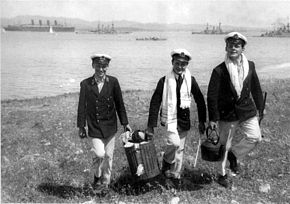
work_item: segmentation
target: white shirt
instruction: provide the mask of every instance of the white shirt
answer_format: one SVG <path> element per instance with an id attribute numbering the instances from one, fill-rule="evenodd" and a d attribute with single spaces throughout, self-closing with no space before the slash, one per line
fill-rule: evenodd
<path id="1" fill-rule="evenodd" d="M 96 83 L 98 87 L 99 93 L 100 93 L 103 87 L 105 81 L 106 75 L 104 75 L 104 77 L 100 79 L 96 79 L 98 78 L 94 77 Z"/>

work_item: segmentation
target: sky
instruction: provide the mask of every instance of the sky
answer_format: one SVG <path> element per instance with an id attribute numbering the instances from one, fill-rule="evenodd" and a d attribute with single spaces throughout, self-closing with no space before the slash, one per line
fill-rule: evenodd
<path id="1" fill-rule="evenodd" d="M 9 18 L 21 15 L 38 15 L 50 17 L 56 17 L 77 18 L 89 21 L 109 21 L 124 20 L 135 21 L 143 23 L 171 23 L 194 24 L 211 24 L 216 25 L 220 22 L 224 25 L 249 26 L 252 27 L 268 27 L 278 22 L 282 22 L 287 23 L 290 16 L 290 0 L 209 0 L 1 0 L 1 17 Z"/>

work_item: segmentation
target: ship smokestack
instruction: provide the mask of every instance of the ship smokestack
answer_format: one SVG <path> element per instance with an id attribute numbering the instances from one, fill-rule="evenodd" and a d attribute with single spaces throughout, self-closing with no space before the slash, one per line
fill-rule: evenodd
<path id="1" fill-rule="evenodd" d="M 31 24 L 34 25 L 34 21 L 35 20 L 31 19 Z"/>
<path id="2" fill-rule="evenodd" d="M 57 24 L 57 21 L 55 19 L 54 23 L 56 27 Z"/>
<path id="3" fill-rule="evenodd" d="M 222 33 L 221 23 L 219 23 L 219 32 Z"/>
<path id="4" fill-rule="evenodd" d="M 41 26 L 42 25 L 42 21 L 40 19 L 39 21 L 39 25 Z"/>
<path id="5" fill-rule="evenodd" d="M 47 20 L 47 25 L 50 26 L 50 22 L 51 21 Z"/>

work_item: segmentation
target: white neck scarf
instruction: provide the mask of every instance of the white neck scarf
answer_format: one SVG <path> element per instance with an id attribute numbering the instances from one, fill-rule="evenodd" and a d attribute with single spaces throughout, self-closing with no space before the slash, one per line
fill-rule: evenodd
<path id="1" fill-rule="evenodd" d="M 239 68 L 243 69 L 239 72 L 238 71 L 238 65 L 233 63 L 229 58 L 227 54 L 226 53 L 225 59 L 225 63 L 230 76 L 231 81 L 237 93 L 239 99 L 243 88 L 243 82 L 247 76 L 249 71 L 249 64 L 247 59 L 243 53 L 241 55 L 241 67 Z"/>
<path id="2" fill-rule="evenodd" d="M 172 69 L 172 71 L 165 76 L 165 80 L 164 84 L 162 100 L 161 119 L 161 123 L 165 125 L 167 125 L 167 130 L 171 132 L 177 132 L 177 101 L 176 88 L 177 84 L 176 81 L 175 74 Z M 180 90 L 180 108 L 185 109 L 185 108 L 189 108 L 191 103 L 191 75 L 190 71 L 186 68 L 184 73 L 182 73 L 183 81 Z"/>

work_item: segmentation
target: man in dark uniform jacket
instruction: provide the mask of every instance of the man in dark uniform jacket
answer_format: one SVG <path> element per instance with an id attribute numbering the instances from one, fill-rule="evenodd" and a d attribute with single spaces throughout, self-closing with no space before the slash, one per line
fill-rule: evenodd
<path id="1" fill-rule="evenodd" d="M 220 140 L 223 145 L 225 145 L 226 149 L 223 161 L 220 164 L 220 174 L 218 178 L 218 183 L 225 187 L 229 187 L 229 182 L 225 167 L 227 159 L 229 160 L 231 170 L 233 175 L 238 174 L 240 169 L 237 162 L 237 158 L 241 158 L 251 151 L 261 139 L 261 133 L 258 120 L 263 116 L 262 105 L 263 107 L 263 96 L 259 80 L 255 68 L 254 62 L 248 61 L 246 57 L 243 53 L 245 44 L 247 43 L 246 37 L 237 32 L 232 32 L 225 36 L 226 48 L 226 52 L 225 61 L 223 62 L 213 69 L 209 84 L 207 97 L 209 117 L 209 126 L 213 129 L 219 126 Z M 232 147 L 232 139 L 235 134 L 236 127 L 240 127 L 246 137 Z"/>
<path id="2" fill-rule="evenodd" d="M 147 132 L 149 135 L 154 133 L 154 127 L 157 127 L 158 114 L 160 109 L 161 125 L 167 127 L 167 146 L 163 158 L 162 172 L 167 178 L 180 179 L 185 141 L 186 137 L 191 126 L 190 117 L 190 110 L 191 98 L 192 94 L 197 105 L 199 122 L 199 131 L 203 134 L 205 130 L 206 114 L 206 107 L 203 95 L 194 77 L 190 73 L 187 67 L 191 57 L 190 53 L 184 49 L 175 49 L 171 54 L 173 67 L 168 74 L 160 79 L 151 100 L 150 105 Z"/>
<path id="3" fill-rule="evenodd" d="M 91 56 L 92 66 L 95 71 L 94 75 L 84 80 L 80 84 L 80 90 L 77 120 L 77 126 L 79 129 L 79 136 L 84 139 L 87 135 L 85 127 L 87 124 L 88 130 L 88 135 L 92 142 L 93 166 L 94 176 L 93 189 L 107 189 L 110 182 L 112 167 L 113 155 L 115 143 L 115 134 L 117 131 L 117 113 L 122 126 L 123 124 L 125 130 L 131 131 L 128 121 L 121 90 L 118 80 L 114 77 L 106 74 L 111 57 L 105 54 L 96 54 Z"/>

